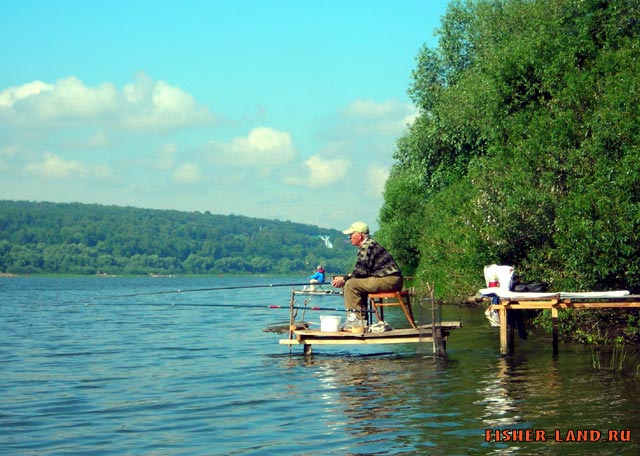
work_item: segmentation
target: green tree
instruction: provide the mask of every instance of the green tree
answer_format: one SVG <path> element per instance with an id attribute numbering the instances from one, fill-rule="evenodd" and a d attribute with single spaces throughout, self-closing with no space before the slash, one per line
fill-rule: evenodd
<path id="1" fill-rule="evenodd" d="M 639 89 L 640 3 L 629 0 L 484 0 L 451 2 L 441 24 L 438 48 L 420 50 L 409 92 L 421 112 L 414 126 L 398 141 L 393 169 L 385 189 L 385 202 L 380 213 L 381 233 L 407 265 L 417 258 L 419 277 L 433 281 L 451 297 L 474 291 L 483 282 L 482 266 L 494 262 L 514 265 L 523 279 L 548 280 L 556 287 L 576 290 L 626 288 L 640 291 L 638 250 L 640 129 Z"/>

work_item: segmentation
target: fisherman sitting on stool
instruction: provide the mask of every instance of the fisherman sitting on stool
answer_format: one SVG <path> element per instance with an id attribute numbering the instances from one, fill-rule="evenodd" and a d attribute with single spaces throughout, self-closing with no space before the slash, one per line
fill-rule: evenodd
<path id="1" fill-rule="evenodd" d="M 332 282 L 332 286 L 339 288 L 344 287 L 344 293 L 345 307 L 347 311 L 347 322 L 343 329 L 350 330 L 357 328 L 366 329 L 368 302 L 367 304 L 368 293 L 375 293 L 401 291 L 403 286 L 403 279 L 400 268 L 389 252 L 377 242 L 369 237 L 369 226 L 362 222 L 355 222 L 343 233 L 349 235 L 351 243 L 359 248 L 357 260 L 353 272 L 345 275 L 335 277 Z"/>

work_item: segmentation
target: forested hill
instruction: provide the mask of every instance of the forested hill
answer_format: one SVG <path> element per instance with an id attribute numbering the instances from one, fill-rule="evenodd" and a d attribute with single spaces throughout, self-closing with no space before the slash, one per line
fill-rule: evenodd
<path id="1" fill-rule="evenodd" d="M 353 266 L 356 252 L 340 231 L 296 223 L 228 215 L 96 205 L 0 201 L 0 272 L 7 274 L 46 273 L 91 274 L 185 274 L 252 273 L 279 274 L 297 273 L 310 275 L 318 264 L 322 264 L 329 273 L 341 273 Z M 323 239 L 327 236 L 332 244 L 330 249 Z"/>

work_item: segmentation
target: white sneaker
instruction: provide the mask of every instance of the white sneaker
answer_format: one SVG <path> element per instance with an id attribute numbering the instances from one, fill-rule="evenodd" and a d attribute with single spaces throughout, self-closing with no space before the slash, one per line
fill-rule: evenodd
<path id="1" fill-rule="evenodd" d="M 381 332 L 390 331 L 392 330 L 392 328 L 389 324 L 384 321 L 380 321 L 368 327 L 367 331 L 373 333 L 377 333 Z"/>

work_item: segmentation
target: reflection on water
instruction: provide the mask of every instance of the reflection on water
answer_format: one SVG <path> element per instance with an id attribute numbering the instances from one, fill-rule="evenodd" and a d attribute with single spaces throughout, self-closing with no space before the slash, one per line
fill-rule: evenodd
<path id="1" fill-rule="evenodd" d="M 479 379 L 477 391 L 480 397 L 476 403 L 484 408 L 480 418 L 486 430 L 491 430 L 490 436 L 498 454 L 521 454 L 525 450 L 531 451 L 534 443 L 521 441 L 525 431 L 530 430 L 530 437 L 537 435 L 542 441 L 535 444 L 541 451 L 551 454 L 588 454 L 597 449 L 593 454 L 638 454 L 637 438 L 634 442 L 573 442 L 570 437 L 581 431 L 600 430 L 606 438 L 606 431 L 626 429 L 636 436 L 639 430 L 637 391 L 638 379 L 606 376 L 588 369 L 587 364 L 570 352 L 557 358 L 530 352 L 497 359 L 493 370 L 487 370 Z M 500 430 L 520 430 L 520 442 L 505 441 L 497 442 Z M 635 396 L 629 396 L 625 390 L 635 382 Z"/>
<path id="2" fill-rule="evenodd" d="M 369 454 L 382 447 L 392 454 L 414 454 L 417 449 L 434 447 L 434 443 L 425 438 L 425 420 L 442 418 L 445 413 L 437 407 L 437 398 L 448 393 L 439 389 L 438 384 L 445 384 L 437 376 L 446 364 L 444 360 L 438 362 L 409 354 L 401 356 L 392 353 L 360 356 L 317 356 L 301 360 L 299 366 L 310 373 L 318 382 L 308 379 L 319 387 L 317 394 L 318 400 L 322 402 L 328 429 L 350 434 L 351 441 L 357 442 L 351 454 Z"/>
<path id="3" fill-rule="evenodd" d="M 512 426 L 521 420 L 516 400 L 511 395 L 511 385 L 512 377 L 517 377 L 518 373 L 506 358 L 500 358 L 497 362 L 497 368 L 495 373 L 485 375 L 479 382 L 480 387 L 477 392 L 484 398 L 476 403 L 485 407 L 485 412 L 481 417 L 485 427 L 493 429 L 500 427 Z"/>
<path id="4" fill-rule="evenodd" d="M 446 358 L 428 358 L 410 354 L 380 354 L 369 356 L 319 355 L 306 359 L 290 359 L 286 361 L 289 366 L 305 372 L 318 381 L 308 380 L 319 388 L 316 394 L 325 414 L 323 422 L 331 432 L 347 432 L 355 443 L 349 454 L 371 454 L 375 448 L 385 447 L 389 454 L 468 454 L 477 452 L 493 454 L 638 454 L 638 442 L 585 442 L 555 441 L 557 431 L 561 437 L 580 429 L 631 429 L 638 432 L 638 397 L 626 396 L 625 388 L 634 384 L 623 379 L 603 384 L 594 381 L 600 378 L 568 353 L 565 360 L 546 354 L 525 353 L 518 356 L 477 358 L 471 359 L 453 354 Z M 546 438 L 543 442 L 525 442 L 485 441 L 486 430 L 505 430 L 540 431 Z"/>

